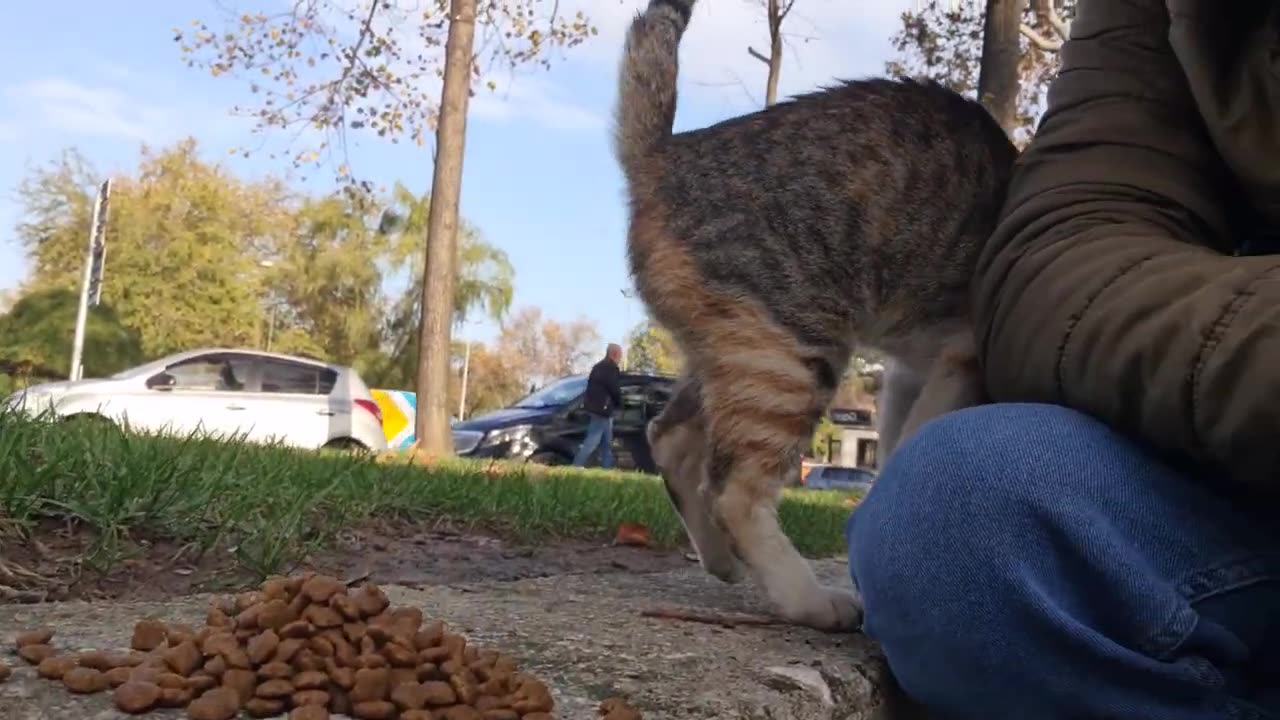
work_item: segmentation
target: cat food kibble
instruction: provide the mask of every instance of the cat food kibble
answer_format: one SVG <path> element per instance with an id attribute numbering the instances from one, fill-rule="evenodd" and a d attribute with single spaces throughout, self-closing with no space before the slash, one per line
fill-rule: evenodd
<path id="1" fill-rule="evenodd" d="M 394 608 L 383 590 L 369 583 L 350 589 L 339 579 L 310 573 L 288 578 L 270 577 L 257 589 L 213 602 L 201 628 L 169 624 L 154 618 L 142 619 L 134 626 L 127 653 L 97 651 L 60 655 L 52 644 L 53 631 L 41 628 L 22 633 L 13 641 L 18 655 L 35 667 L 39 677 L 62 683 L 68 691 L 87 695 L 111 690 L 116 709 L 134 715 L 164 708 L 184 708 L 190 720 L 228 720 L 239 717 L 326 720 L 337 714 L 364 720 L 555 720 L 552 691 L 539 679 L 519 670 L 514 660 L 493 650 L 481 650 L 437 620 L 427 620 L 418 608 Z M 605 720 L 639 720 L 640 715 L 620 700 L 610 699 L 599 710 Z M 9 675 L 8 667 L 0 663 L 0 682 Z"/>

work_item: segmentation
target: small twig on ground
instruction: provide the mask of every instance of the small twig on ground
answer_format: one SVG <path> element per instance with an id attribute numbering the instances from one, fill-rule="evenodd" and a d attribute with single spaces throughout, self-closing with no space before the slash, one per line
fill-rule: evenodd
<path id="1" fill-rule="evenodd" d="M 681 608 L 656 608 L 641 611 L 641 616 L 644 617 L 718 625 L 728 628 L 740 626 L 766 626 L 783 625 L 788 624 L 781 619 L 760 615 L 742 613 L 693 610 Z"/>

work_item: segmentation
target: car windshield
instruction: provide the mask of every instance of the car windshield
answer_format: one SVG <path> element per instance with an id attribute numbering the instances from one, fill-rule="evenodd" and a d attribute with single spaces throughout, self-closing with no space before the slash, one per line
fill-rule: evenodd
<path id="1" fill-rule="evenodd" d="M 534 392 L 515 403 L 512 407 L 521 408 L 544 408 L 561 406 L 575 399 L 585 391 L 587 381 L 585 377 L 578 376 L 576 377 L 564 378 Z"/>

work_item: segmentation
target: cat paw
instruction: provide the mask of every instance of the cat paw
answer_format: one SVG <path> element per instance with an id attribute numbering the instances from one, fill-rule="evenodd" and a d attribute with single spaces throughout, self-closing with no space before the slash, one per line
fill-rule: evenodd
<path id="1" fill-rule="evenodd" d="M 745 566 L 731 553 L 717 553 L 715 554 L 699 555 L 700 564 L 707 573 L 727 584 L 739 584 L 746 576 Z"/>
<path id="2" fill-rule="evenodd" d="M 860 594 L 844 589 L 826 586 L 818 586 L 817 592 L 808 597 L 802 607 L 784 609 L 784 613 L 792 622 L 827 632 L 851 632 L 860 629 L 863 619 L 863 607 Z"/>

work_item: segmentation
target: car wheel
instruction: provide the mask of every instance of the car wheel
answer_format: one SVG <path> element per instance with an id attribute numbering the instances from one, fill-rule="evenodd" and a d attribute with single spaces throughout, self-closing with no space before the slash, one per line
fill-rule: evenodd
<path id="1" fill-rule="evenodd" d="M 355 440 L 347 438 L 343 438 L 330 441 L 323 446 L 321 450 L 355 456 L 361 456 L 369 454 L 369 449 L 361 443 Z"/>
<path id="2" fill-rule="evenodd" d="M 544 451 L 533 454 L 528 458 L 528 462 L 544 465 L 553 466 L 562 466 L 571 464 L 571 460 L 567 458 L 559 453 L 552 451 Z"/>

